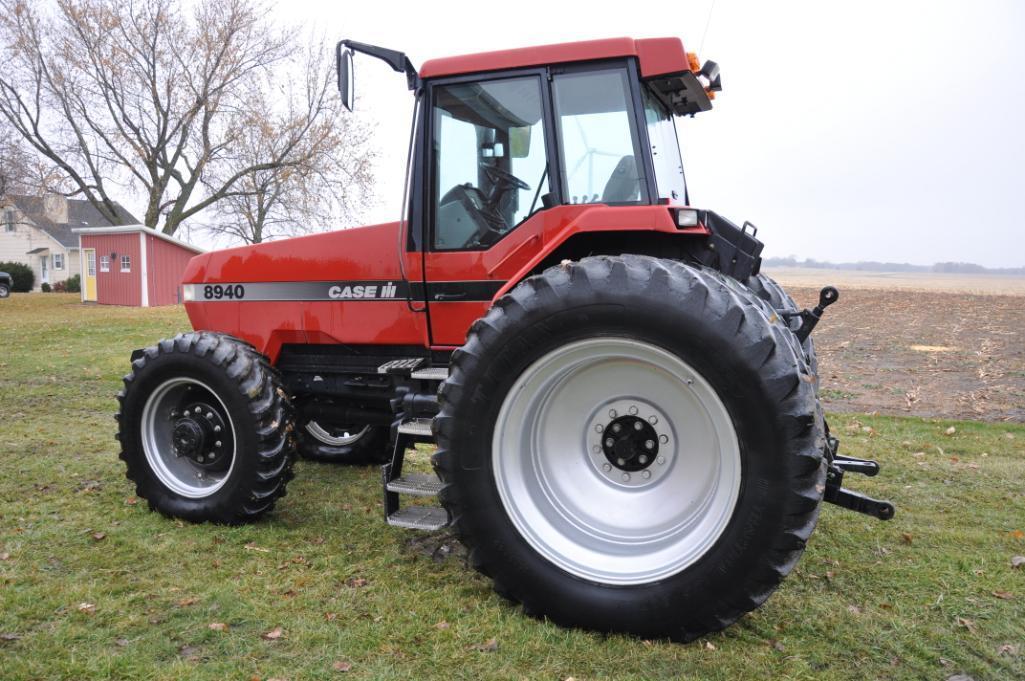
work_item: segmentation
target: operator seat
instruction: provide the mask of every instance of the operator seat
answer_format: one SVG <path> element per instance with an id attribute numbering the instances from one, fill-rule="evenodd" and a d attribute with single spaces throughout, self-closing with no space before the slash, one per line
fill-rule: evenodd
<path id="1" fill-rule="evenodd" d="M 634 155 L 626 155 L 621 158 L 611 175 L 603 191 L 602 198 L 602 203 L 619 203 L 636 201 L 639 197 L 640 180 Z"/>

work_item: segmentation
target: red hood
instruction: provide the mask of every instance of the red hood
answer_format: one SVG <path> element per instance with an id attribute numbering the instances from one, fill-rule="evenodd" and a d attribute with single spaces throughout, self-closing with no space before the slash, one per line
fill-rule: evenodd
<path id="1" fill-rule="evenodd" d="M 395 222 L 336 231 L 241 247 L 231 248 L 200 255 L 190 260 L 181 283 L 230 283 L 301 281 L 321 281 L 401 278 L 398 255 L 399 239 L 399 223 Z"/>

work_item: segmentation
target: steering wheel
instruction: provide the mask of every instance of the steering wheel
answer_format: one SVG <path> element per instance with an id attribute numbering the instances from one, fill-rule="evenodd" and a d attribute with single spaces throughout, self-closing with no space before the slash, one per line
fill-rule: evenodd
<path id="1" fill-rule="evenodd" d="M 505 185 L 522 190 L 529 190 L 532 188 L 527 183 L 510 173 L 497 167 L 481 161 L 480 167 L 496 187 L 500 185 Z"/>

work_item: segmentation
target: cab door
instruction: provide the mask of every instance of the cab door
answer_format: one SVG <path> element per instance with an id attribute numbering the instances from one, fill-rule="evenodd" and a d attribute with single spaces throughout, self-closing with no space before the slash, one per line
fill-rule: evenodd
<path id="1" fill-rule="evenodd" d="M 464 342 L 469 325 L 486 312 L 495 294 L 541 245 L 542 221 L 539 214 L 545 204 L 555 202 L 551 179 L 552 157 L 550 106 L 544 69 L 519 70 L 489 78 L 452 78 L 428 85 L 428 150 L 425 172 L 424 296 L 429 310 L 432 346 L 458 346 Z"/>

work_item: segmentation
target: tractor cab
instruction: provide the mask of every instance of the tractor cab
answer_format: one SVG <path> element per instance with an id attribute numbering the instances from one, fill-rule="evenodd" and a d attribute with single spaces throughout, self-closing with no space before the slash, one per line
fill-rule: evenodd
<path id="1" fill-rule="evenodd" d="M 673 117 L 709 110 L 714 93 L 722 88 L 717 66 L 709 61 L 699 70 L 695 55 L 685 53 L 679 39 L 642 40 L 612 39 L 431 60 L 418 73 L 404 54 L 347 40 L 337 44 L 339 88 L 346 106 L 351 109 L 353 96 L 352 55 L 358 52 L 382 59 L 405 74 L 417 101 L 412 168 L 412 202 L 423 202 L 425 210 L 413 210 L 411 240 L 433 250 L 480 250 L 495 244 L 539 211 L 563 205 L 637 206 L 662 203 L 687 204 L 687 191 Z"/>

